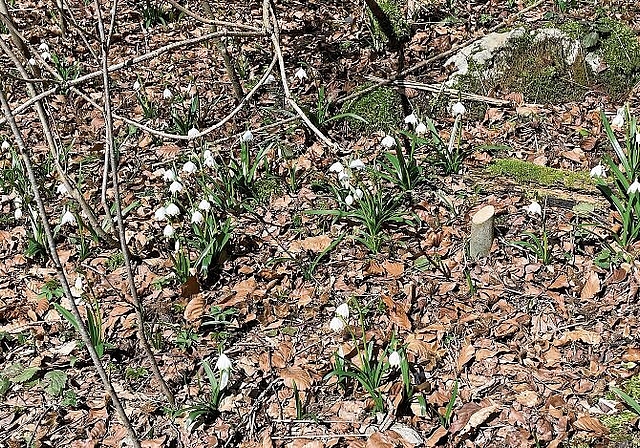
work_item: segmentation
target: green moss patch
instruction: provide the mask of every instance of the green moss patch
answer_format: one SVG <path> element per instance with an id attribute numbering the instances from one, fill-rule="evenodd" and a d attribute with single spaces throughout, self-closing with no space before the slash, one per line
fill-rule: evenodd
<path id="1" fill-rule="evenodd" d="M 372 36 L 375 50 L 380 52 L 390 41 L 390 37 L 388 34 L 392 33 L 392 38 L 399 42 L 407 41 L 410 36 L 410 26 L 405 18 L 405 14 L 403 10 L 406 6 L 402 0 L 380 0 L 377 2 L 386 17 L 386 22 L 384 26 L 378 22 L 373 13 L 367 7 L 367 12 L 370 20 Z"/>
<path id="2" fill-rule="evenodd" d="M 403 119 L 402 104 L 400 95 L 394 90 L 388 87 L 380 87 L 362 96 L 344 104 L 342 108 L 341 112 L 346 113 L 351 113 L 360 116 L 368 122 L 366 123 L 353 119 L 347 119 L 353 129 L 373 131 L 380 130 L 387 132 L 399 126 Z M 359 88 L 362 90 L 371 84 L 366 84 Z"/>
<path id="3" fill-rule="evenodd" d="M 528 162 L 515 159 L 496 159 L 487 167 L 487 171 L 494 176 L 503 176 L 510 177 L 523 184 L 532 183 L 547 186 L 559 185 L 569 188 L 578 188 L 593 184 L 592 183 L 588 172 L 571 172 L 563 170 L 541 166 Z"/>

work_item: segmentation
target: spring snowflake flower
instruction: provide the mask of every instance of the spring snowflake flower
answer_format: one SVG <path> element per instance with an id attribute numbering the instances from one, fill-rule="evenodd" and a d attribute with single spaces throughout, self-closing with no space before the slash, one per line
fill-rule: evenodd
<path id="1" fill-rule="evenodd" d="M 201 223 L 204 219 L 204 217 L 202 213 L 198 210 L 197 210 L 193 212 L 191 218 L 191 223 L 196 223 L 194 224 Z"/>
<path id="2" fill-rule="evenodd" d="M 606 173 L 605 168 L 602 164 L 598 164 L 590 170 L 590 177 L 595 178 L 601 177 L 606 177 Z"/>
<path id="3" fill-rule="evenodd" d="M 221 374 L 220 382 L 219 386 L 219 390 L 225 389 L 228 384 L 232 367 L 232 363 L 225 353 L 221 353 L 215 365 L 215 367 Z"/>
<path id="4" fill-rule="evenodd" d="M 395 140 L 392 136 L 388 135 L 386 136 L 385 136 L 381 142 L 382 146 L 388 149 L 390 149 L 396 145 L 396 141 Z"/>
<path id="5" fill-rule="evenodd" d="M 526 208 L 527 212 L 533 215 L 538 214 L 538 215 L 542 215 L 542 211 L 541 206 L 538 202 L 534 201 Z"/>
<path id="6" fill-rule="evenodd" d="M 163 99 L 168 100 L 172 98 L 174 96 L 169 88 L 165 88 L 163 92 Z"/>
<path id="7" fill-rule="evenodd" d="M 170 238 L 174 235 L 175 231 L 175 230 L 171 224 L 167 224 L 163 230 L 163 234 L 165 238 Z"/>
<path id="8" fill-rule="evenodd" d="M 416 126 L 415 131 L 418 136 L 421 136 L 427 133 L 427 129 L 426 125 L 422 122 L 421 122 Z"/>
<path id="9" fill-rule="evenodd" d="M 39 45 L 38 50 L 38 51 L 43 52 L 48 52 L 50 50 L 49 47 L 46 43 L 43 42 Z"/>
<path id="10" fill-rule="evenodd" d="M 356 159 L 352 161 L 351 161 L 349 165 L 350 168 L 353 169 L 357 170 L 364 169 L 366 166 L 364 162 L 360 159 Z"/>
<path id="11" fill-rule="evenodd" d="M 166 210 L 164 207 L 160 207 L 155 211 L 154 216 L 155 220 L 160 221 L 165 220 L 166 218 Z"/>
<path id="12" fill-rule="evenodd" d="M 140 90 L 141 86 L 140 82 L 137 80 L 136 80 L 133 85 L 134 92 L 135 91 L 136 91 Z"/>
<path id="13" fill-rule="evenodd" d="M 388 362 L 391 367 L 399 367 L 401 362 L 401 358 L 398 352 L 394 350 L 389 356 Z"/>
<path id="14" fill-rule="evenodd" d="M 171 169 L 167 170 L 165 170 L 163 174 L 163 180 L 170 182 L 174 181 L 176 180 L 176 176 L 175 172 Z"/>
<path id="15" fill-rule="evenodd" d="M 32 66 L 36 66 L 37 65 L 37 61 L 33 58 L 31 58 L 28 60 L 28 64 Z"/>
<path id="16" fill-rule="evenodd" d="M 264 85 L 268 85 L 276 81 L 276 80 L 273 74 L 269 74 L 265 80 L 264 83 Z"/>
<path id="17" fill-rule="evenodd" d="M 199 134 L 199 132 L 197 128 L 194 127 L 190 129 L 187 134 L 188 138 L 192 139 L 197 137 Z"/>
<path id="18" fill-rule="evenodd" d="M 418 121 L 416 116 L 414 115 L 416 114 L 411 113 L 411 114 L 405 117 L 404 121 L 406 124 L 410 124 L 415 125 Z"/>
<path id="19" fill-rule="evenodd" d="M 166 217 L 167 216 L 176 216 L 180 214 L 180 211 L 177 205 L 173 203 L 169 203 L 164 209 Z"/>
<path id="20" fill-rule="evenodd" d="M 16 208 L 14 212 L 14 218 L 15 220 L 19 220 L 22 218 L 23 214 L 22 209 L 20 208 Z"/>
<path id="21" fill-rule="evenodd" d="M 182 184 L 177 180 L 176 180 L 174 181 L 173 181 L 169 188 L 169 191 L 173 194 L 181 191 L 183 188 Z"/>
<path id="22" fill-rule="evenodd" d="M 254 138 L 254 137 L 251 131 L 247 131 L 242 134 L 241 139 L 242 142 L 249 142 L 253 140 Z"/>
<path id="23" fill-rule="evenodd" d="M 344 166 L 339 162 L 334 162 L 329 168 L 329 172 L 341 173 L 344 172 Z"/>
<path id="24" fill-rule="evenodd" d="M 460 102 L 456 102 L 452 107 L 452 114 L 454 117 L 463 115 L 466 113 L 466 109 L 462 103 Z"/>
<path id="25" fill-rule="evenodd" d="M 351 206 L 354 202 L 354 197 L 350 194 L 345 197 L 345 202 L 347 206 Z"/>
<path id="26" fill-rule="evenodd" d="M 302 68 L 300 68 L 295 72 L 294 77 L 302 81 L 308 77 L 306 71 Z"/>
<path id="27" fill-rule="evenodd" d="M 65 225 L 68 224 L 74 226 L 76 225 L 76 219 L 74 214 L 69 211 L 66 211 L 61 218 L 61 225 Z"/>
<path id="28" fill-rule="evenodd" d="M 203 158 L 203 162 L 204 166 L 211 167 L 212 167 L 215 165 L 215 161 L 209 150 L 209 153 L 207 157 L 207 151 L 205 151 L 205 155 Z"/>
<path id="29" fill-rule="evenodd" d="M 617 108 L 616 116 L 612 119 L 611 124 L 612 126 L 616 127 L 621 128 L 624 126 L 625 118 L 625 109 L 623 108 L 619 108 L 618 110 Z"/>
<path id="30" fill-rule="evenodd" d="M 4 140 L 1 146 L 1 149 L 4 150 L 8 150 L 10 147 L 11 146 L 8 140 Z"/>
<path id="31" fill-rule="evenodd" d="M 198 209 L 205 211 L 208 211 L 211 207 L 211 206 L 210 202 L 205 199 L 204 199 L 200 201 L 198 205 Z"/>
<path id="32" fill-rule="evenodd" d="M 348 319 L 350 314 L 350 310 L 348 305 L 347 303 L 343 303 L 337 307 L 335 311 L 336 316 L 342 317 L 344 320 Z"/>
<path id="33" fill-rule="evenodd" d="M 340 316 L 336 316 L 331 319 L 329 326 L 331 330 L 338 333 L 342 331 L 343 331 L 346 326 L 344 321 L 343 318 L 339 317 Z"/>
<path id="34" fill-rule="evenodd" d="M 183 166 L 182 170 L 187 173 L 190 174 L 196 171 L 197 170 L 197 166 L 191 161 L 187 161 Z"/>
<path id="35" fill-rule="evenodd" d="M 78 298 L 82 296 L 84 289 L 83 279 L 82 276 L 77 276 L 73 286 L 70 288 L 72 296 Z"/>
<path id="36" fill-rule="evenodd" d="M 39 56 L 41 57 L 43 61 L 47 61 L 51 59 L 51 54 L 48 52 L 44 52 Z"/>
<path id="37" fill-rule="evenodd" d="M 629 187 L 627 191 L 627 194 L 632 194 L 640 192 L 640 183 L 637 178 L 636 179 Z"/>
<path id="38" fill-rule="evenodd" d="M 353 193 L 353 196 L 355 200 L 359 200 L 363 198 L 364 193 L 363 192 L 360 188 L 356 188 Z"/>
<path id="39" fill-rule="evenodd" d="M 59 195 L 62 196 L 66 195 L 68 192 L 68 191 L 67 187 L 63 184 L 59 184 L 56 190 Z"/>

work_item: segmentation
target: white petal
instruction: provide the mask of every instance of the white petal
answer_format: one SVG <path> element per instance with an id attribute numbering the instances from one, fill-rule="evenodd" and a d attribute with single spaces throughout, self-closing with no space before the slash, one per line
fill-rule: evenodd
<path id="1" fill-rule="evenodd" d="M 300 80 L 306 79 L 307 78 L 307 74 L 305 70 L 302 68 L 300 68 L 295 72 L 294 77 Z"/>
<path id="2" fill-rule="evenodd" d="M 11 145 L 10 144 L 8 141 L 9 140 L 4 140 L 1 146 L 2 149 L 5 150 L 9 149 Z"/>
<path id="3" fill-rule="evenodd" d="M 427 130 L 427 129 L 426 125 L 422 122 L 421 122 L 416 126 L 415 130 L 416 134 L 420 136 L 426 134 Z"/>
<path id="4" fill-rule="evenodd" d="M 349 318 L 350 312 L 349 307 L 347 303 L 343 303 L 337 307 L 335 311 L 336 315 L 341 317 L 345 320 Z"/>
<path id="5" fill-rule="evenodd" d="M 199 134 L 199 132 L 197 128 L 193 127 L 188 132 L 187 136 L 191 139 L 196 138 Z"/>
<path id="6" fill-rule="evenodd" d="M 56 190 L 57 190 L 57 193 L 62 196 L 63 195 L 65 195 L 69 192 L 64 184 L 59 184 Z"/>
<path id="7" fill-rule="evenodd" d="M 177 205 L 173 203 L 169 203 L 165 208 L 165 212 L 166 216 L 174 216 L 179 215 L 180 211 Z"/>
<path id="8" fill-rule="evenodd" d="M 396 144 L 396 142 L 394 138 L 388 135 L 386 136 L 385 136 L 381 142 L 382 146 L 383 146 L 388 149 L 389 149 L 395 146 Z"/>
<path id="9" fill-rule="evenodd" d="M 200 223 L 203 221 L 204 217 L 200 211 L 197 210 L 193 212 L 191 219 L 191 223 Z"/>
<path id="10" fill-rule="evenodd" d="M 534 201 L 527 207 L 527 212 L 531 214 L 535 214 L 542 215 L 542 211 L 541 206 L 538 202 Z"/>
<path id="11" fill-rule="evenodd" d="M 351 161 L 349 165 L 350 168 L 353 169 L 359 170 L 360 169 L 364 169 L 366 166 L 362 160 L 360 159 L 354 159 L 356 160 Z"/>
<path id="12" fill-rule="evenodd" d="M 334 162 L 329 168 L 329 172 L 343 173 L 342 172 L 344 171 L 344 166 L 339 162 Z"/>
<path id="13" fill-rule="evenodd" d="M 264 85 L 267 85 L 272 83 L 276 81 L 275 77 L 271 74 L 269 74 L 265 80 L 264 83 Z"/>
<path id="14" fill-rule="evenodd" d="M 627 194 L 632 194 L 640 192 L 640 183 L 637 178 L 636 179 L 629 187 L 627 191 Z"/>
<path id="15" fill-rule="evenodd" d="M 133 89 L 136 91 L 138 91 L 141 87 L 140 82 L 136 80 L 133 85 Z"/>
<path id="16" fill-rule="evenodd" d="M 599 177 L 606 177 L 606 174 L 604 166 L 600 164 L 598 164 L 590 170 L 590 177 L 594 178 Z"/>
<path id="17" fill-rule="evenodd" d="M 345 201 L 346 205 L 350 206 L 354 203 L 354 199 L 352 195 L 350 193 L 347 197 L 346 195 Z"/>
<path id="18" fill-rule="evenodd" d="M 175 230 L 171 224 L 167 224 L 163 230 L 163 233 L 164 237 L 169 238 L 173 236 L 175 232 Z"/>
<path id="19" fill-rule="evenodd" d="M 211 208 L 211 204 L 207 200 L 203 200 L 198 204 L 198 208 L 201 210 L 206 211 L 210 209 Z"/>
<path id="20" fill-rule="evenodd" d="M 340 316 L 336 316 L 331 319 L 329 326 L 332 331 L 336 332 L 340 332 L 345 329 L 345 325 L 344 321 Z"/>
<path id="21" fill-rule="evenodd" d="M 192 173 L 196 171 L 197 170 L 197 166 L 192 162 L 191 161 L 187 161 L 183 166 L 182 170 L 187 173 Z"/>
<path id="22" fill-rule="evenodd" d="M 69 224 L 72 225 L 76 225 L 76 219 L 74 215 L 74 214 L 69 211 L 66 211 L 63 215 L 61 219 L 61 225 Z"/>
<path id="23" fill-rule="evenodd" d="M 17 220 L 21 219 L 23 215 L 22 209 L 20 208 L 16 208 L 14 212 L 14 218 Z"/>
<path id="24" fill-rule="evenodd" d="M 181 191 L 183 187 L 181 183 L 177 180 L 173 182 L 172 183 L 169 188 L 169 191 L 172 193 L 180 192 Z"/>
<path id="25" fill-rule="evenodd" d="M 459 115 L 463 115 L 466 113 L 466 109 L 462 103 L 460 102 L 456 102 L 452 107 L 452 114 L 454 117 Z"/>
<path id="26" fill-rule="evenodd" d="M 48 52 L 49 50 L 49 46 L 45 43 L 43 42 L 39 45 L 38 50 L 38 51 L 43 52 Z"/>
<path id="27" fill-rule="evenodd" d="M 163 179 L 166 181 L 173 181 L 176 179 L 176 175 L 174 171 L 171 169 L 169 170 L 165 170 L 164 174 L 163 175 Z"/>
<path id="28" fill-rule="evenodd" d="M 42 60 L 47 61 L 51 59 L 51 55 L 50 53 L 45 51 L 46 52 L 41 53 L 40 57 L 41 55 Z"/>
<path id="29" fill-rule="evenodd" d="M 411 113 L 411 114 L 405 117 L 404 122 L 408 124 L 416 124 L 417 122 L 417 116 L 416 118 L 415 114 Z"/>
<path id="30" fill-rule="evenodd" d="M 363 191 L 359 188 L 356 188 L 356 189 L 353 194 L 354 198 L 354 199 L 358 200 L 362 199 L 363 195 Z"/>
<path id="31" fill-rule="evenodd" d="M 253 140 L 254 138 L 254 137 L 251 131 L 246 131 L 246 132 L 242 134 L 241 139 L 242 142 L 249 142 Z"/>
<path id="32" fill-rule="evenodd" d="M 170 89 L 169 88 L 165 88 L 165 90 L 163 92 L 163 98 L 166 99 L 171 99 L 173 95 Z"/>
<path id="33" fill-rule="evenodd" d="M 389 356 L 389 365 L 392 367 L 399 367 L 401 362 L 401 358 L 398 352 L 397 351 L 393 351 Z"/>
<path id="34" fill-rule="evenodd" d="M 215 365 L 215 368 L 220 371 L 226 370 L 230 370 L 232 368 L 232 364 L 230 360 L 226 354 L 222 353 L 221 353 Z"/>
<path id="35" fill-rule="evenodd" d="M 164 207 L 161 207 L 157 209 L 154 214 L 154 218 L 158 221 L 162 221 L 162 220 L 166 219 L 166 211 Z"/>
<path id="36" fill-rule="evenodd" d="M 229 369 L 227 369 L 222 371 L 221 370 L 221 374 L 219 388 L 220 391 L 224 390 L 227 386 L 229 381 L 230 375 L 230 373 Z"/>

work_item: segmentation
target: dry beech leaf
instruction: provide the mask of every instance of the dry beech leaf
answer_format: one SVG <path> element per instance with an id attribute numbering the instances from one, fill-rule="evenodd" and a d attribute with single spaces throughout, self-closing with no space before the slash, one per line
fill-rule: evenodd
<path id="1" fill-rule="evenodd" d="M 569 331 L 564 333 L 553 345 L 560 346 L 564 345 L 570 342 L 581 341 L 590 345 L 597 345 L 601 343 L 602 338 L 600 334 L 595 332 L 580 329 L 580 330 Z"/>
<path id="2" fill-rule="evenodd" d="M 475 352 L 475 348 L 470 343 L 461 349 L 461 350 L 457 360 L 457 369 L 459 372 L 463 369 L 464 365 L 468 363 L 474 356 Z"/>
<path id="3" fill-rule="evenodd" d="M 188 322 L 192 323 L 196 321 L 204 314 L 205 308 L 205 300 L 201 293 L 192 297 L 185 308 L 184 313 L 184 319 Z"/>
<path id="4" fill-rule="evenodd" d="M 564 274 L 560 274 L 548 287 L 548 289 L 557 290 L 567 288 L 570 286 L 568 282 L 567 276 Z"/>
<path id="5" fill-rule="evenodd" d="M 623 361 L 628 362 L 635 362 L 640 361 L 640 349 L 638 348 L 627 348 L 626 352 L 624 353 L 622 357 Z"/>
<path id="6" fill-rule="evenodd" d="M 599 435 L 605 435 L 609 433 L 609 429 L 601 423 L 599 419 L 588 416 L 583 416 L 574 421 L 574 427 L 581 430 L 597 433 L 595 434 Z"/>
<path id="7" fill-rule="evenodd" d="M 181 150 L 180 147 L 174 144 L 167 144 L 161 146 L 156 149 L 156 153 L 157 155 L 162 157 L 169 158 L 173 157 L 180 153 Z"/>
<path id="8" fill-rule="evenodd" d="M 389 276 L 396 278 L 399 277 L 403 274 L 404 270 L 404 263 L 385 261 L 382 265 Z"/>
<path id="9" fill-rule="evenodd" d="M 367 448 L 395 448 L 397 444 L 386 435 L 382 433 L 378 432 L 374 432 L 368 439 L 365 446 Z"/>
<path id="10" fill-rule="evenodd" d="M 599 293 L 601 288 L 600 281 L 598 276 L 596 272 L 591 272 L 580 293 L 580 299 L 592 299 Z"/>
<path id="11" fill-rule="evenodd" d="M 310 375 L 307 370 L 296 366 L 286 367 L 280 370 L 280 375 L 283 379 L 286 386 L 292 388 L 294 382 L 298 390 L 307 390 L 311 386 L 312 380 Z"/>
<path id="12" fill-rule="evenodd" d="M 250 278 L 239 282 L 234 286 L 232 290 L 236 292 L 236 300 L 245 298 L 257 290 L 257 283 L 254 277 Z"/>
<path id="13" fill-rule="evenodd" d="M 495 412 L 499 409 L 497 405 L 491 405 L 486 407 L 479 410 L 472 415 L 462 431 L 462 434 L 466 434 L 477 427 L 483 423 Z"/>
<path id="14" fill-rule="evenodd" d="M 333 241 L 329 236 L 325 235 L 320 235 L 313 237 L 309 237 L 302 240 L 294 241 L 291 245 L 289 249 L 292 253 L 297 253 L 303 250 L 319 253 L 325 250 L 330 246 Z"/>
<path id="15" fill-rule="evenodd" d="M 181 296 L 185 298 L 189 298 L 194 295 L 200 293 L 200 284 L 195 276 L 190 276 L 185 283 L 181 285 Z"/>
<path id="16" fill-rule="evenodd" d="M 429 437 L 425 443 L 426 447 L 432 447 L 439 446 L 439 442 L 448 434 L 448 430 L 441 426 L 439 426 Z"/>
<path id="17" fill-rule="evenodd" d="M 528 390 L 524 390 L 515 397 L 516 401 L 524 406 L 529 407 L 533 407 L 537 405 L 538 401 L 538 394 L 534 391 Z"/>

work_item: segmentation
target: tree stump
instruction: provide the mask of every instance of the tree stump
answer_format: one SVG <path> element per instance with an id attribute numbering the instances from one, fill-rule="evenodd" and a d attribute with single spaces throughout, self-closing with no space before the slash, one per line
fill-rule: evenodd
<path id="1" fill-rule="evenodd" d="M 484 257 L 489 254 L 494 238 L 494 224 L 495 208 L 490 205 L 484 207 L 474 214 L 472 218 L 471 231 L 469 243 L 469 253 L 471 258 L 476 259 L 480 257 Z"/>

